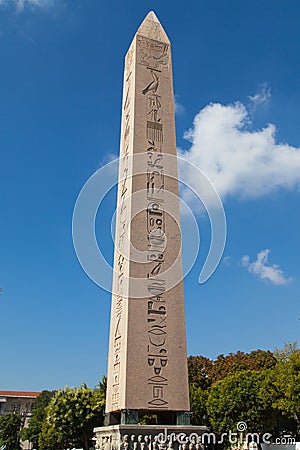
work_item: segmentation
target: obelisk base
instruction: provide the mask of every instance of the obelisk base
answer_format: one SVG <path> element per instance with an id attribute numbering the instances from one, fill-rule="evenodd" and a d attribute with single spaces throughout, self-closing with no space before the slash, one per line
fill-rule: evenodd
<path id="1" fill-rule="evenodd" d="M 95 448 L 98 450 L 160 450 L 164 449 L 185 450 L 201 450 L 210 438 L 209 429 L 205 426 L 181 425 L 135 425 L 127 424 L 125 425 L 117 425 L 95 428 L 96 442 Z"/>

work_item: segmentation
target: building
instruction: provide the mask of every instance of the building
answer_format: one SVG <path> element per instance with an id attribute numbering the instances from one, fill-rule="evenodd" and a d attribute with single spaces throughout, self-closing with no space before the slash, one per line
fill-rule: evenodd
<path id="1" fill-rule="evenodd" d="M 30 392 L 8 391 L 0 391 L 0 415 L 13 412 L 19 414 L 23 416 L 30 416 L 34 408 L 35 399 L 40 395 L 40 392 Z"/>
<path id="2" fill-rule="evenodd" d="M 40 395 L 40 392 L 30 392 L 8 391 L 0 391 L 0 416 L 9 413 L 13 413 L 20 414 L 23 419 L 22 427 L 27 427 L 28 423 L 33 411 L 35 403 L 35 399 Z M 25 441 L 20 443 L 23 450 L 30 450 L 32 447 L 31 442 Z"/>

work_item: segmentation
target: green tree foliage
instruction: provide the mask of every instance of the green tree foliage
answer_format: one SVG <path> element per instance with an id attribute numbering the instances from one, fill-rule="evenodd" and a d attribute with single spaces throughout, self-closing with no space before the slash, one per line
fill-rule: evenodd
<path id="1" fill-rule="evenodd" d="M 62 450 L 68 447 L 68 441 L 64 439 L 64 435 L 56 429 L 58 428 L 52 424 L 47 416 L 42 425 L 41 431 L 39 435 L 39 448 L 43 450 Z"/>
<path id="2" fill-rule="evenodd" d="M 213 361 L 205 357 L 201 356 L 188 356 L 188 366 L 189 384 L 197 388 L 206 389 L 210 387 L 212 383 L 213 367 Z"/>
<path id="3" fill-rule="evenodd" d="M 215 383 L 211 388 L 207 403 L 207 407 L 210 421 L 214 430 L 218 432 L 227 432 L 230 430 L 236 432 L 236 427 L 238 422 L 242 421 L 246 422 L 249 431 L 258 432 L 263 431 L 262 427 L 265 410 L 265 405 L 259 394 L 263 374 L 259 372 L 247 370 L 248 371 L 239 371 L 229 375 L 225 378 Z"/>
<path id="4" fill-rule="evenodd" d="M 103 376 L 101 381 L 99 382 L 94 391 L 93 397 L 94 399 L 94 403 L 93 408 L 97 410 L 101 410 L 104 418 L 105 411 L 106 397 L 107 381 L 107 377 Z"/>
<path id="5" fill-rule="evenodd" d="M 298 428 L 298 434 L 300 431 L 300 349 L 297 348 L 295 344 L 287 344 L 283 350 L 277 351 L 278 362 L 276 366 L 267 372 L 262 386 L 261 393 L 266 405 L 271 405 L 273 409 L 280 411 L 283 415 L 295 420 Z"/>
<path id="6" fill-rule="evenodd" d="M 193 383 L 192 385 L 191 383 L 189 392 L 190 394 L 190 406 L 192 413 L 191 423 L 194 425 L 200 425 L 205 423 L 204 417 L 207 417 L 207 408 L 208 390 L 205 390 L 200 387 L 196 387 Z"/>
<path id="7" fill-rule="evenodd" d="M 261 372 L 273 367 L 276 365 L 276 359 L 271 351 L 256 350 L 249 353 L 245 353 L 240 351 L 225 356 L 221 354 L 214 361 L 202 356 L 190 356 L 188 359 L 191 409 L 193 413 L 192 419 L 192 423 L 196 425 L 203 424 L 202 416 L 207 415 L 207 401 L 210 391 L 216 382 L 226 379 L 229 375 L 244 371 Z M 273 416 L 273 411 L 269 410 L 270 416 Z"/>
<path id="8" fill-rule="evenodd" d="M 283 362 L 287 362 L 293 354 L 299 352 L 299 349 L 296 341 L 292 343 L 285 343 L 283 349 L 278 349 L 276 348 L 274 352 L 274 355 L 277 361 L 283 363 Z"/>
<path id="9" fill-rule="evenodd" d="M 0 446 L 5 446 L 7 450 L 20 450 L 20 430 L 22 422 L 21 417 L 19 414 L 10 413 L 0 417 Z"/>
<path id="10" fill-rule="evenodd" d="M 63 390 L 57 391 L 51 400 L 47 408 L 47 414 L 43 424 L 39 440 L 39 444 L 42 449 L 56 448 L 81 447 L 87 450 L 91 444 L 91 440 L 93 436 L 93 429 L 97 426 L 103 425 L 103 406 L 99 400 L 99 392 L 93 390 L 82 384 L 78 389 L 72 389 L 67 387 Z"/>
<path id="11" fill-rule="evenodd" d="M 261 371 L 276 366 L 276 359 L 271 351 L 255 350 L 250 353 L 246 353 L 239 351 L 235 353 L 231 353 L 226 356 L 222 354 L 218 356 L 216 360 L 211 360 L 202 356 L 191 356 L 188 358 L 189 380 L 190 384 L 192 384 L 203 389 L 207 389 L 215 382 L 225 378 L 228 374 L 240 371 L 247 370 Z"/>
<path id="12" fill-rule="evenodd" d="M 39 436 L 42 430 L 42 426 L 44 421 L 46 417 L 46 409 L 51 399 L 55 393 L 55 391 L 50 391 L 44 390 L 36 399 L 35 404 L 35 408 L 32 416 L 30 419 L 28 428 L 24 428 L 21 433 L 22 440 L 28 440 L 33 443 L 35 449 L 38 447 Z"/>

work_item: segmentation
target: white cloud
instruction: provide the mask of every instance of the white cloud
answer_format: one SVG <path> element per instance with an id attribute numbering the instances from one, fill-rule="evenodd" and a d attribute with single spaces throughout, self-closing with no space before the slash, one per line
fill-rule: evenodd
<path id="1" fill-rule="evenodd" d="M 254 110 L 260 105 L 265 104 L 267 104 L 271 97 L 271 89 L 266 82 L 265 82 L 260 85 L 259 90 L 254 96 L 248 96 L 249 99 L 251 103 L 251 109 Z"/>
<path id="2" fill-rule="evenodd" d="M 222 264 L 227 267 L 231 266 L 232 264 L 232 258 L 230 256 L 226 256 L 222 258 Z"/>
<path id="3" fill-rule="evenodd" d="M 277 264 L 272 265 L 268 264 L 268 256 L 270 252 L 268 248 L 258 253 L 256 261 L 250 263 L 250 259 L 248 255 L 243 256 L 241 259 L 242 264 L 249 272 L 254 274 L 258 276 L 262 280 L 269 280 L 272 284 L 277 285 L 285 285 L 292 280 L 286 277 L 283 272 Z"/>
<path id="4" fill-rule="evenodd" d="M 54 1 L 55 0 L 0 0 L 0 6 L 7 6 L 11 5 L 15 6 L 16 10 L 19 12 L 23 11 L 25 7 L 48 7 L 53 5 Z"/>
<path id="5" fill-rule="evenodd" d="M 177 95 L 175 95 L 174 100 L 174 106 L 175 114 L 177 115 L 182 114 L 186 111 L 185 110 L 184 106 L 180 103 L 179 98 Z"/>
<path id="6" fill-rule="evenodd" d="M 223 200 L 226 196 L 231 195 L 243 197 L 257 197 L 265 195 L 279 188 L 294 189 L 300 187 L 300 148 L 296 148 L 285 143 L 276 143 L 276 127 L 272 123 L 259 130 L 254 131 L 250 129 L 251 123 L 251 116 L 244 105 L 239 102 L 225 106 L 217 103 L 209 104 L 196 115 L 191 129 L 183 136 L 193 144 L 188 151 L 179 150 L 179 155 L 199 167 L 210 180 Z M 199 185 L 199 179 L 186 172 L 185 177 L 191 187 Z"/>

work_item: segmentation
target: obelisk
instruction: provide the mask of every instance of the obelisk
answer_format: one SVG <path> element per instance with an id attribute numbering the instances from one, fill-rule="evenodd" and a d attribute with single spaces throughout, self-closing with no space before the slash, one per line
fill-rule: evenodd
<path id="1" fill-rule="evenodd" d="M 116 224 L 113 288 L 108 363 L 108 381 L 106 411 L 109 423 L 135 423 L 139 412 L 151 412 L 157 415 L 161 422 L 180 422 L 182 413 L 190 411 L 189 404 L 183 284 L 181 262 L 181 244 L 177 171 L 171 49 L 170 42 L 162 26 L 153 12 L 149 12 L 139 28 L 131 44 L 125 59 L 120 152 L 120 161 Z M 174 281 L 169 288 L 164 275 L 169 268 Z M 142 257 L 133 257 L 134 251 L 141 252 Z M 139 291 L 135 280 L 145 287 Z"/>
<path id="2" fill-rule="evenodd" d="M 176 149 L 171 49 L 169 39 L 154 13 L 150 12 L 140 26 L 131 44 L 125 59 L 119 168 L 111 315 L 105 426 L 95 429 L 96 449 L 107 450 L 154 450 L 167 447 L 178 450 L 182 448 L 182 435 L 190 436 L 189 450 L 197 450 L 201 442 L 200 437 L 208 428 L 190 426 L 190 415 L 186 345 L 179 203 L 178 192 L 178 174 Z M 139 420 L 142 414 L 156 415 L 157 423 L 150 425 L 140 425 Z"/>

